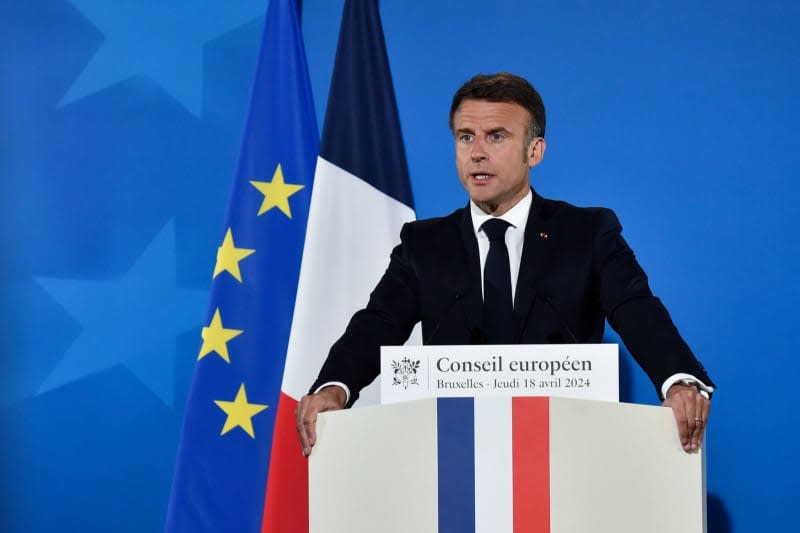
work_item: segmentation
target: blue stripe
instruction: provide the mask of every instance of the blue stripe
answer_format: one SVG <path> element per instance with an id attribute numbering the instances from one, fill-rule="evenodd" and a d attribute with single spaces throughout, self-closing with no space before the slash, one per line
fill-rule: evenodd
<path id="1" fill-rule="evenodd" d="M 375 0 L 347 0 L 345 4 L 319 155 L 325 159 L 365 181 L 389 196 L 414 209 L 406 159 L 378 6 Z"/>
<path id="2" fill-rule="evenodd" d="M 438 510 L 438 533 L 474 533 L 475 527 L 474 412 L 474 400 L 470 398 L 439 398 L 437 402 L 438 458 Z"/>

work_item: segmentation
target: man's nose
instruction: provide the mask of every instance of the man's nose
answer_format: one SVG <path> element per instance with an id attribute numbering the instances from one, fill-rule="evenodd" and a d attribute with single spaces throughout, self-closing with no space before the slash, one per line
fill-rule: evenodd
<path id="1" fill-rule="evenodd" d="M 473 162 L 481 161 L 486 159 L 487 157 L 486 153 L 483 147 L 483 143 L 477 137 L 472 144 L 471 151 L 471 158 Z"/>

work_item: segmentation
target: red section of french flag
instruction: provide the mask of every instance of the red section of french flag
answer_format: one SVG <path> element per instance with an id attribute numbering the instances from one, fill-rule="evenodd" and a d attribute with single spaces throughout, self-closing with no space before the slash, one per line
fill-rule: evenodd
<path id="1" fill-rule="evenodd" d="M 262 524 L 261 533 L 289 532 L 296 533 L 308 533 L 308 461 L 302 455 L 296 431 L 295 420 L 296 400 L 281 391 L 276 418 Z"/>
<path id="2" fill-rule="evenodd" d="M 550 505 L 549 414 L 550 403 L 548 397 L 534 398 L 512 398 L 512 445 L 513 467 L 513 513 L 514 533 L 550 533 Z"/>

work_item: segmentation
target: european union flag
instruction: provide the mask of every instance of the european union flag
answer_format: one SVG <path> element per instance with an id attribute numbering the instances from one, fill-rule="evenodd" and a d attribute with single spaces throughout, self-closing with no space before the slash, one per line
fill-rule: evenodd
<path id="1" fill-rule="evenodd" d="M 269 4 L 250 106 L 224 227 L 220 234 L 207 318 L 187 406 L 166 524 L 167 532 L 260 532 L 274 425 L 297 286 L 319 139 L 296 2 L 292 0 L 272 0 Z"/>

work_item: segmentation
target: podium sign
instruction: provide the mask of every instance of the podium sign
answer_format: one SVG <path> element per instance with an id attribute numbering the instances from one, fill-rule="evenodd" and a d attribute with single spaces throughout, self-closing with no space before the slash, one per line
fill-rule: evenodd
<path id="1" fill-rule="evenodd" d="M 618 344 L 550 344 L 540 345 L 386 346 L 381 348 L 381 403 L 386 404 L 417 399 L 441 397 L 526 396 L 547 396 L 610 401 L 617 402 L 619 398 Z"/>

